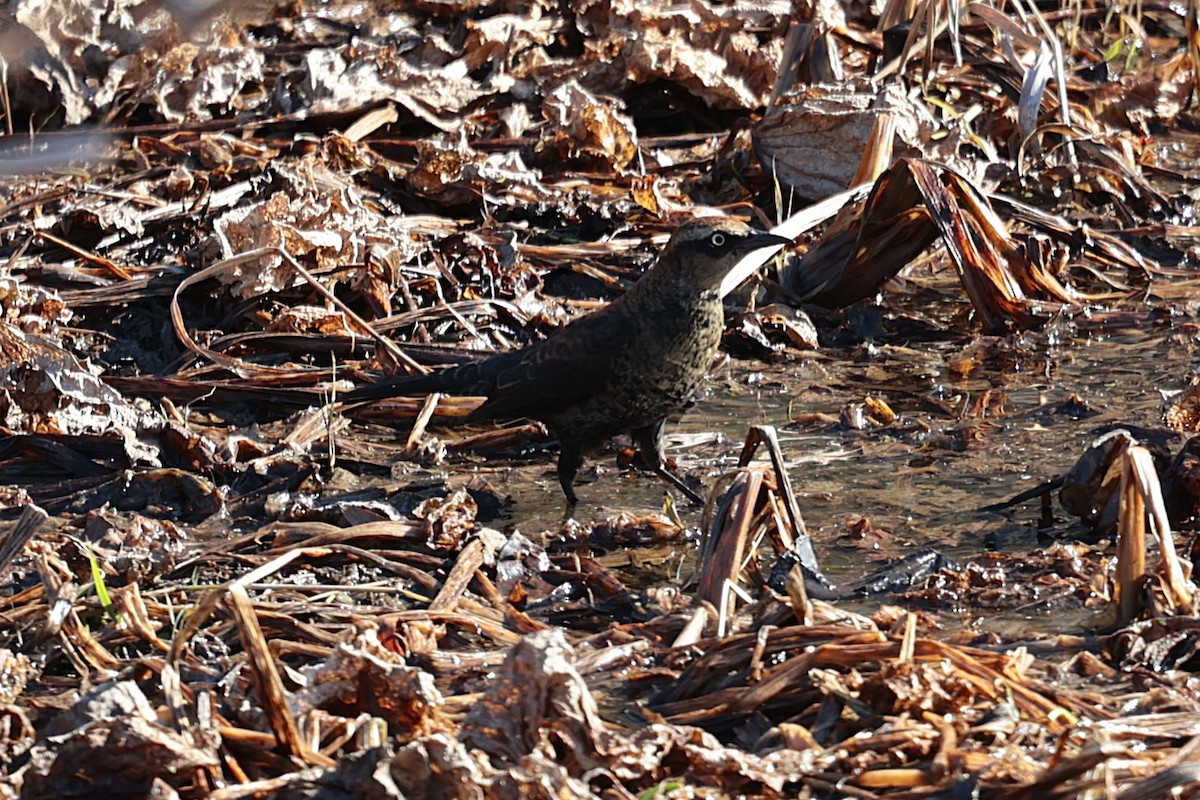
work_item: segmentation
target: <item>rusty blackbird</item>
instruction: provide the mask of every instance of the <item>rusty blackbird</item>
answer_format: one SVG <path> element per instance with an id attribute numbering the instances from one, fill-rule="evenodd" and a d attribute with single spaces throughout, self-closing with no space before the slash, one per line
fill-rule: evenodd
<path id="1" fill-rule="evenodd" d="M 749 251 L 791 242 L 786 238 L 755 230 L 734 218 L 719 217 L 690 220 L 675 231 L 651 268 L 626 293 L 603 308 L 522 349 L 422 375 L 400 376 L 357 388 L 344 398 L 350 403 L 397 396 L 441 392 L 488 398 L 468 419 L 475 420 L 542 420 L 561 445 L 556 474 L 570 505 L 578 501 L 572 484 L 588 452 L 614 436 L 628 431 L 647 465 L 695 502 L 702 499 L 664 466 L 663 433 L 666 417 L 685 408 L 703 381 L 718 349 L 723 326 L 723 306 L 719 291 L 722 279 Z"/>

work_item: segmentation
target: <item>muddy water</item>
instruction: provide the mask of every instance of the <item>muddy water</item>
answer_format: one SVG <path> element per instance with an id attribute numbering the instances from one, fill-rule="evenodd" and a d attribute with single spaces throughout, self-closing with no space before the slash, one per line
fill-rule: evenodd
<path id="1" fill-rule="evenodd" d="M 980 510 L 1033 487 L 1067 470 L 1092 438 L 1116 426 L 1133 427 L 1137 436 L 1179 447 L 1162 428 L 1162 392 L 1181 389 L 1195 372 L 1198 338 L 1192 315 L 1181 313 L 1166 321 L 1143 314 L 1086 328 L 1054 322 L 1041 332 L 1001 338 L 967 337 L 948 333 L 929 316 L 921 317 L 913 335 L 827 344 L 817 352 L 773 364 L 731 359 L 716 370 L 696 407 L 670 428 L 669 450 L 685 470 L 712 485 L 714 477 L 734 466 L 749 424 L 776 425 L 806 519 L 828 573 L 857 576 L 881 559 L 930 545 L 963 560 L 991 548 L 1019 555 L 1046 544 L 1046 537 L 1072 535 L 1074 522 L 1055 502 L 1047 518 L 1037 500 L 998 513 Z M 503 465 L 483 466 L 499 490 L 516 500 L 502 526 L 535 533 L 558 530 L 563 515 L 561 495 L 547 462 L 514 469 Z M 600 454 L 589 464 L 598 464 L 595 480 L 579 487 L 578 520 L 602 519 L 618 511 L 654 511 L 661 507 L 662 487 L 654 478 L 618 473 L 612 453 Z M 813 419 L 813 414 L 833 417 L 868 395 L 886 400 L 900 417 L 892 425 L 858 428 Z M 680 510 L 685 522 L 697 525 L 701 512 L 683 505 Z M 940 311 L 951 316 L 963 308 L 951 301 Z"/>

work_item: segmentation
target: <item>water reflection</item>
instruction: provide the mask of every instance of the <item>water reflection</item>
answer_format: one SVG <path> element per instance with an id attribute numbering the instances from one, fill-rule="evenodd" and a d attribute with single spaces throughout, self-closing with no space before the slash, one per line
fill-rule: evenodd
<path id="1" fill-rule="evenodd" d="M 1017 554 L 1037 547 L 1042 511 L 1037 500 L 1001 513 L 979 511 L 984 507 L 1009 498 L 1067 470 L 1091 439 L 1114 425 L 1161 432 L 1161 390 L 1181 389 L 1191 375 L 1195 348 L 1190 326 L 1141 330 L 1132 327 L 1101 336 L 1061 338 L 1061 333 L 921 343 L 902 347 L 864 344 L 825 348 L 813 357 L 772 365 L 736 360 L 717 371 L 696 407 L 670 428 L 669 452 L 711 485 L 714 476 L 732 467 L 750 424 L 777 425 L 809 528 L 824 553 L 829 572 L 862 570 L 863 559 L 902 554 L 909 547 L 936 546 L 961 559 L 993 547 Z M 602 478 L 581 487 L 577 520 L 601 519 L 620 510 L 651 512 L 661 507 L 662 485 L 654 478 L 617 474 L 612 456 L 598 456 Z M 492 474 L 499 488 L 516 499 L 508 525 L 527 531 L 553 531 L 560 526 L 562 508 L 548 463 Z M 849 430 L 833 422 L 847 404 L 861 403 L 866 395 L 883 398 L 899 416 L 891 425 Z M 1055 505 L 1049 534 L 1062 533 L 1073 522 Z M 681 512 L 688 523 L 699 522 L 699 510 L 683 506 Z"/>

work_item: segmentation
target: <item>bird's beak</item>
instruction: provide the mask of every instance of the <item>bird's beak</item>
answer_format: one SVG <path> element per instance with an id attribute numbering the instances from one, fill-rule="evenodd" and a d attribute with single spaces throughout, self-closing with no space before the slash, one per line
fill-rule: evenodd
<path id="1" fill-rule="evenodd" d="M 753 235 L 745 240 L 746 251 L 751 251 L 774 245 L 786 246 L 792 244 L 793 240 L 789 238 L 768 232 L 761 232 Z"/>
<path id="2" fill-rule="evenodd" d="M 743 249 L 746 254 L 732 270 L 722 280 L 719 292 L 721 297 L 726 296 L 751 274 L 764 264 L 783 246 L 792 244 L 793 239 L 768 232 L 759 232 L 744 240 Z M 767 248 L 773 248 L 768 252 L 762 252 Z"/>

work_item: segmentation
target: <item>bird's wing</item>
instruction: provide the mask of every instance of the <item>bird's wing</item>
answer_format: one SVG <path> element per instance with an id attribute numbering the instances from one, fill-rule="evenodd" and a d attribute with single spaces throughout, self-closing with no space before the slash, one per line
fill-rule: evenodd
<path id="1" fill-rule="evenodd" d="M 498 373 L 488 401 L 476 412 L 476 416 L 503 419 L 524 417 L 539 418 L 596 396 L 607 389 L 614 360 L 628 345 L 632 335 L 631 326 L 620 324 L 613 316 L 600 313 L 576 321 L 559 333 L 522 351 L 521 358 Z"/>

